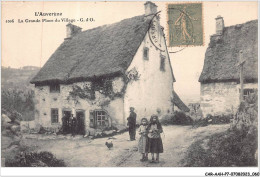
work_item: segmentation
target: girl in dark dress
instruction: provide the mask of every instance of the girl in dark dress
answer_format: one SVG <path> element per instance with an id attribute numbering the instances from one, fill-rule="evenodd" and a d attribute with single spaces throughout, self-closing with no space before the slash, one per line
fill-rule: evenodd
<path id="1" fill-rule="evenodd" d="M 158 119 L 158 116 L 156 115 L 152 115 L 150 121 L 150 122 L 147 128 L 148 134 L 148 153 L 151 153 L 152 157 L 152 161 L 151 162 L 159 163 L 159 153 L 163 153 L 163 147 L 162 140 L 160 135 L 163 131 L 162 127 Z M 154 160 L 154 153 L 156 153 L 156 160 Z"/>

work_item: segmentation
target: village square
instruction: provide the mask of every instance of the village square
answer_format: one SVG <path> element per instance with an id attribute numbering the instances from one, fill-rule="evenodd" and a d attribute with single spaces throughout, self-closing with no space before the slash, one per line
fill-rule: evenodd
<path id="1" fill-rule="evenodd" d="M 70 22 L 63 25 L 64 31 L 59 39 L 60 43 L 52 52 L 42 67 L 24 66 L 19 69 L 2 66 L 2 92 L 1 163 L 2 167 L 220 167 L 257 166 L 258 160 L 257 136 L 258 108 L 258 54 L 258 20 L 254 16 L 235 24 L 231 23 L 232 19 L 228 16 L 228 27 L 221 11 L 207 21 L 212 27 L 205 27 L 203 12 L 207 10 L 205 3 L 196 3 L 162 4 L 148 1 L 143 3 L 143 14 L 120 20 L 114 23 L 88 28 Z M 200 69 L 196 79 L 178 75 L 183 70 L 180 63 L 173 64 L 172 60 L 184 54 L 188 58 L 195 57 L 195 54 L 183 53 L 191 48 L 202 47 L 206 46 L 201 58 Z M 196 99 L 192 99 L 192 94 L 184 98 L 185 89 L 195 93 L 196 88 L 188 85 L 181 90 L 177 83 L 182 81 L 197 83 L 198 93 Z M 205 36 L 205 30 L 214 29 L 211 35 Z M 164 12 L 167 20 L 161 17 Z"/>

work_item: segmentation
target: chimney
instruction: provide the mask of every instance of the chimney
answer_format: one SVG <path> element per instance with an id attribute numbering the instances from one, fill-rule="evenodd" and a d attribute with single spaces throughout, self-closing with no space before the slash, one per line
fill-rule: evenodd
<path id="1" fill-rule="evenodd" d="M 74 36 L 82 31 L 82 28 L 79 27 L 70 23 L 69 22 L 66 26 L 67 33 L 66 36 L 65 40 L 70 39 Z"/>
<path id="2" fill-rule="evenodd" d="M 216 21 L 216 34 L 218 35 L 222 35 L 223 33 L 224 27 L 224 23 L 223 16 L 222 18 L 219 14 L 216 19 L 215 17 Z"/>
<path id="3" fill-rule="evenodd" d="M 146 16 L 157 13 L 157 5 L 154 3 L 150 1 L 148 1 L 144 4 L 145 8 L 145 16 Z"/>

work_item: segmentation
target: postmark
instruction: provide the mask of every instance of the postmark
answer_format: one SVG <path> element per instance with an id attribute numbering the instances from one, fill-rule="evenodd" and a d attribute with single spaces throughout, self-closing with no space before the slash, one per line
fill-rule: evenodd
<path id="1" fill-rule="evenodd" d="M 168 46 L 171 47 L 196 46 L 200 46 L 204 44 L 204 40 L 203 21 L 202 3 L 182 3 L 180 4 L 167 4 L 167 30 Z"/>
<path id="2" fill-rule="evenodd" d="M 153 16 L 150 22 L 149 27 L 148 35 L 150 39 L 150 40 L 157 50 L 159 50 L 163 52 L 165 51 L 162 44 L 161 43 L 162 41 L 160 40 L 161 36 L 165 36 L 164 35 L 161 28 L 163 28 L 159 25 L 158 21 L 160 18 L 160 12 L 162 11 L 160 11 L 153 15 Z"/>

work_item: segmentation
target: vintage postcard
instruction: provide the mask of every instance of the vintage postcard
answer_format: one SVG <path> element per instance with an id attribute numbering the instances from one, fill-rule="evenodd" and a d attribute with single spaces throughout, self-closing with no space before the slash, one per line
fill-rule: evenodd
<path id="1" fill-rule="evenodd" d="M 233 170 L 209 169 L 197 173 L 207 176 L 222 175 L 226 176 L 244 174 L 259 177 L 259 170 L 248 168 L 258 166 L 258 18 L 258 2 L 213 2 L 207 1 L 193 2 L 169 1 L 165 2 L 153 1 L 119 2 L 88 2 L 68 1 L 64 2 L 2 1 L 1 82 L 1 167 L 11 173 L 10 167 L 118 167 L 155 167 L 156 171 L 161 173 L 162 167 L 233 167 Z M 169 175 L 173 175 L 179 170 L 173 170 Z M 185 168 L 182 174 L 191 171 Z M 234 167 L 248 167 L 241 169 Z"/>

